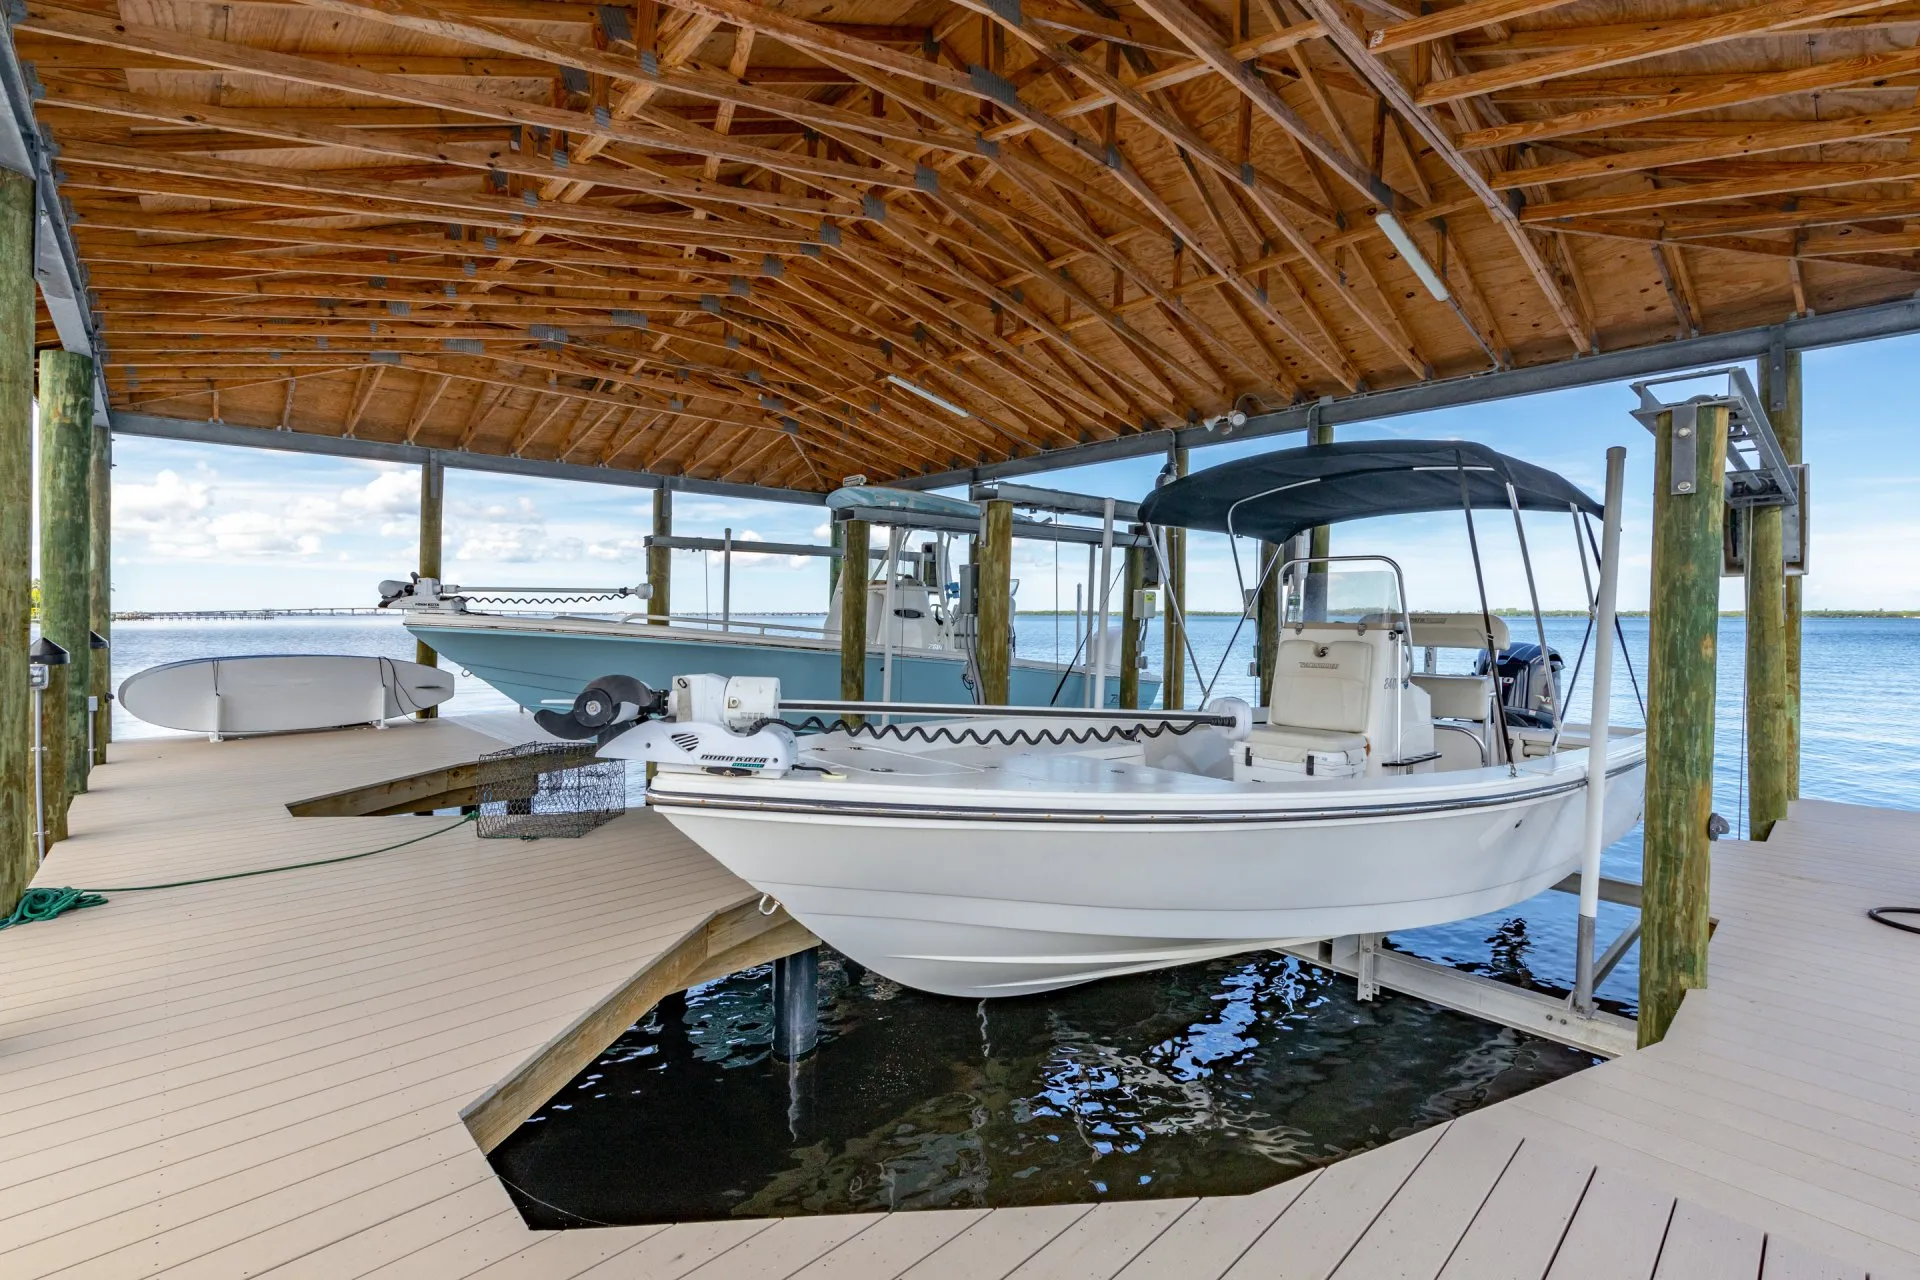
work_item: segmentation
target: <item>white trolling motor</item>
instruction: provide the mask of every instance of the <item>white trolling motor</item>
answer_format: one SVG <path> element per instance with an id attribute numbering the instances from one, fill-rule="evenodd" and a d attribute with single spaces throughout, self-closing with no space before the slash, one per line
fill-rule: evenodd
<path id="1" fill-rule="evenodd" d="M 668 769 L 693 770 L 740 776 L 784 777 L 795 765 L 798 750 L 794 730 L 779 720 L 780 684 L 774 677 L 675 676 L 671 689 L 660 692 L 629 676 L 604 676 L 586 685 L 567 714 L 546 710 L 535 713 L 536 723 L 555 736 L 573 740 L 598 739 L 600 758 L 641 760 Z"/>

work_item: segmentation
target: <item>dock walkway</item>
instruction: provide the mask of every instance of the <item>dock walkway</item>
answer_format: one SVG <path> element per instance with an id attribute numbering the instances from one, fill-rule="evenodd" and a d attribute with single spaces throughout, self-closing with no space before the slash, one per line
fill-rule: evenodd
<path id="1" fill-rule="evenodd" d="M 622 1278 L 825 1277 L 1346 1280 L 1371 1277 L 1760 1277 L 1766 1280 L 1920 1274 L 1920 938 L 1867 923 L 1866 906 L 1920 899 L 1920 815 L 1802 803 L 1767 845 L 1721 844 L 1715 862 L 1712 990 L 1690 994 L 1666 1043 L 1247 1197 L 720 1222 L 536 1234 L 524 1227 L 458 1112 L 708 914 L 739 901 L 747 888 L 650 815 L 632 815 L 576 841 L 478 841 L 464 828 L 378 858 L 225 883 L 115 896 L 109 905 L 0 936 L 0 1276 L 37 1276 Z M 177 880 L 371 849 L 446 825 L 446 818 L 292 818 L 286 802 L 471 758 L 499 742 L 449 720 L 214 745 L 181 737 L 115 744 L 38 882 L 96 887 Z"/>

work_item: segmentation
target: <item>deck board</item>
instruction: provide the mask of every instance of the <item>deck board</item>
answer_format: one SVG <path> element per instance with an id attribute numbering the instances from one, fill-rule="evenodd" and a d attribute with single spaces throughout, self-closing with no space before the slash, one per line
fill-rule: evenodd
<path id="1" fill-rule="evenodd" d="M 140 1276 L 600 1280 L 806 1276 L 813 1280 L 912 1280 L 1415 1277 L 1444 1280 L 1646 1280 L 1659 1276 L 1858 1280 L 1920 1273 L 1920 947 L 1865 920 L 1864 907 L 1903 897 L 1920 862 L 1920 816 L 1803 801 L 1764 845 L 1723 842 L 1715 849 L 1712 987 L 1689 995 L 1666 1043 L 1247 1196 L 538 1232 L 528 1229 L 459 1120 L 459 1110 L 703 917 L 751 892 L 659 820 L 635 813 L 577 841 L 481 841 L 457 830 L 375 858 L 217 884 L 115 896 L 108 906 L 0 936 L 0 1250 L 7 1278 Z M 292 818 L 287 801 L 470 758 L 500 741 L 453 720 L 215 745 L 181 738 L 115 744 L 40 877 L 41 884 L 145 884 L 361 852 L 446 825 L 436 818 Z"/>

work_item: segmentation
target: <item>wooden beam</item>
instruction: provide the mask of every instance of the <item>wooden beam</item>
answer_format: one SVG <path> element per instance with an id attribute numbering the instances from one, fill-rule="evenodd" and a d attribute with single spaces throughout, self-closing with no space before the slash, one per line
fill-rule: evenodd
<path id="1" fill-rule="evenodd" d="M 1499 229 L 1505 232 L 1518 257 L 1546 299 L 1552 311 L 1578 352 L 1585 354 L 1593 345 L 1580 318 L 1570 305 L 1553 270 L 1529 236 L 1519 216 L 1487 182 L 1477 167 L 1453 145 L 1446 133 L 1425 113 L 1391 67 L 1367 50 L 1360 35 L 1344 23 L 1336 0 L 1302 0 L 1303 6 L 1328 28 L 1330 40 L 1467 186 Z"/>
<path id="2" fill-rule="evenodd" d="M 1368 33 L 1367 42 L 1369 49 L 1382 54 L 1451 35 L 1499 24 L 1564 6 L 1573 0 L 1469 0 L 1462 4 L 1383 27 Z"/>
<path id="3" fill-rule="evenodd" d="M 1394 198 L 1383 182 L 1363 168 L 1356 159 L 1316 131 L 1275 93 L 1254 70 L 1236 60 L 1230 47 L 1182 0 L 1136 0 L 1136 5 L 1166 26 L 1202 61 L 1251 100 L 1258 111 L 1298 140 L 1314 157 L 1366 199 L 1390 204 Z M 1323 27 L 1327 26 L 1328 16 L 1315 13 Z"/>
<path id="4" fill-rule="evenodd" d="M 1650 33 L 1622 36 L 1601 44 L 1585 46 L 1429 82 L 1414 95 L 1419 106 L 1431 106 L 1508 88 L 1568 76 L 1629 62 L 1676 53 L 1790 27 L 1819 18 L 1889 7 L 1903 0 L 1773 0 L 1759 5 L 1660 24 Z"/>
<path id="5" fill-rule="evenodd" d="M 1731 122 L 1739 131 L 1726 136 L 1627 151 L 1532 168 L 1510 169 L 1493 174 L 1488 181 L 1497 189 L 1570 181 L 1752 155 L 1836 142 L 1857 141 L 1920 132 L 1920 108 L 1909 108 L 1822 121 L 1785 123 Z"/>

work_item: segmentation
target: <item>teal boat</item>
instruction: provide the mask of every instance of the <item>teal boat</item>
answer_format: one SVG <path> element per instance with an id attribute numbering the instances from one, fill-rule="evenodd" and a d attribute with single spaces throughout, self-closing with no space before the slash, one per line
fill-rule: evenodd
<path id="1" fill-rule="evenodd" d="M 423 581 L 392 602 L 404 610 L 406 627 L 419 639 L 528 710 L 570 707 L 582 686 L 615 672 L 664 689 L 674 676 L 693 673 L 776 677 L 788 698 L 826 700 L 841 694 L 840 586 L 836 586 L 823 626 L 736 618 L 726 603 L 720 618 L 672 616 L 661 622 L 642 613 L 608 616 L 501 614 L 471 611 L 461 589 Z M 936 529 L 939 542 L 918 553 L 896 545 L 890 601 L 885 567 L 868 582 L 867 696 L 884 700 L 976 704 L 964 629 L 949 607 L 947 541 L 975 527 L 981 509 L 966 500 L 873 487 L 842 490 L 828 498 L 829 509 L 887 525 Z M 1009 702 L 1017 705 L 1083 707 L 1095 677 L 1084 652 L 1068 663 L 1028 659 L 1015 652 L 1009 663 Z M 1097 704 L 1119 706 L 1118 626 L 1109 629 L 1107 671 Z M 719 551 L 729 558 L 737 546 L 729 539 L 649 538 L 672 549 Z M 838 555 L 833 548 L 756 542 L 738 545 L 760 553 Z M 1142 671 L 1139 703 L 1148 707 L 1159 694 L 1160 679 Z M 1064 532 L 1057 526 L 1017 522 L 1016 532 L 1044 538 Z"/>

